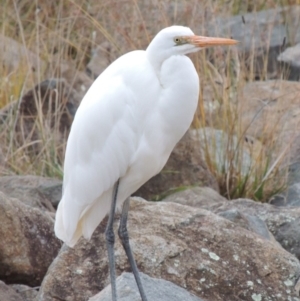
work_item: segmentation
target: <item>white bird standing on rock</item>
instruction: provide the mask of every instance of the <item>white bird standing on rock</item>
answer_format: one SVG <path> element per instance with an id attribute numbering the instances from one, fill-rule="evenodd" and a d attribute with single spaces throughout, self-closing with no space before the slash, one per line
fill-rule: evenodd
<path id="1" fill-rule="evenodd" d="M 129 207 L 129 196 L 152 177 L 161 171 L 176 144 L 183 136 L 190 126 L 197 106 L 199 94 L 199 79 L 193 63 L 185 54 L 195 52 L 205 47 L 212 46 L 237 44 L 236 40 L 197 36 L 189 28 L 180 26 L 171 26 L 160 31 L 154 38 L 145 51 L 132 51 L 122 56 L 110 65 L 95 81 L 84 97 L 76 113 L 68 140 L 64 166 L 63 195 L 57 210 L 55 226 L 55 234 L 68 245 L 73 247 L 81 236 L 90 239 L 94 231 L 105 216 L 110 213 L 105 233 L 109 259 L 112 293 L 112 300 L 117 301 L 115 271 L 113 221 L 116 208 L 123 206 L 118 233 L 128 258 L 143 301 L 147 300 L 130 246 L 126 227 Z"/>

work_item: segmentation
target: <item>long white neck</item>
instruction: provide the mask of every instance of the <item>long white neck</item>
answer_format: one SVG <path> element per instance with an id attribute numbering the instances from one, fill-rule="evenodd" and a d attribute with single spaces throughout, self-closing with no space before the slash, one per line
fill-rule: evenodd
<path id="1" fill-rule="evenodd" d="M 169 137 L 173 137 L 175 144 L 181 138 L 188 129 L 193 119 L 193 117 L 197 107 L 199 95 L 199 78 L 194 66 L 190 59 L 183 55 L 173 55 L 160 63 L 160 67 L 157 60 L 157 66 L 153 66 L 159 71 L 159 79 L 162 88 L 159 106 L 165 122 L 164 121 L 165 130 L 170 133 Z"/>
<path id="2" fill-rule="evenodd" d="M 158 75 L 160 74 L 160 70 L 163 62 L 168 58 L 169 54 L 161 50 L 159 51 L 157 51 L 157 47 L 156 47 L 155 43 L 150 43 L 147 49 L 146 48 L 146 53 L 147 57 L 154 69 L 156 74 Z"/>

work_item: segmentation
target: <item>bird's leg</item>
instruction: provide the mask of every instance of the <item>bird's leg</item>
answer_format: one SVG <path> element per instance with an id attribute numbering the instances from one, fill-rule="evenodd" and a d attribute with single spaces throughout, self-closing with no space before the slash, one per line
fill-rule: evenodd
<path id="1" fill-rule="evenodd" d="M 142 300 L 143 301 L 147 301 L 146 295 L 144 290 L 142 284 L 138 269 L 132 252 L 130 246 L 129 241 L 129 237 L 127 229 L 127 223 L 129 207 L 129 202 L 130 198 L 127 198 L 124 203 L 123 205 L 118 233 L 120 239 L 127 256 L 133 273 L 140 293 Z"/>
<path id="2" fill-rule="evenodd" d="M 114 187 L 111 206 L 110 212 L 105 233 L 109 261 L 110 273 L 111 283 L 112 297 L 112 301 L 117 301 L 116 284 L 115 262 L 114 251 L 114 246 L 115 238 L 113 228 L 113 224 L 116 206 L 117 194 L 118 194 L 119 180 L 118 180 L 115 185 Z"/>

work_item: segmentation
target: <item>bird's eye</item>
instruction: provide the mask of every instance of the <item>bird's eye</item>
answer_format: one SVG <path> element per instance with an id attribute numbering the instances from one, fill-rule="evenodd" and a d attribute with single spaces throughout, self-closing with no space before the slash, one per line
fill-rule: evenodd
<path id="1" fill-rule="evenodd" d="M 178 44 L 182 41 L 181 40 L 179 37 L 175 37 L 174 40 L 175 43 Z"/>
<path id="2" fill-rule="evenodd" d="M 175 46 L 179 46 L 187 43 L 186 39 L 184 38 L 186 37 L 182 37 L 178 36 L 180 37 L 176 37 L 172 40 L 175 42 Z"/>

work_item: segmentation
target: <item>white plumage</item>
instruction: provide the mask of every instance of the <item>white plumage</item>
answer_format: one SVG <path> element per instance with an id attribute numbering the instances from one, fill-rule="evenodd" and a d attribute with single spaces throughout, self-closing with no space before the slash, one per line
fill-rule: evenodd
<path id="1" fill-rule="evenodd" d="M 202 47 L 220 44 L 233 44 L 233 40 L 208 38 L 195 36 L 189 28 L 178 26 L 173 26 L 164 29 L 153 39 L 146 51 L 135 51 L 125 54 L 109 66 L 95 81 L 81 102 L 75 117 L 68 140 L 65 159 L 63 189 L 63 195 L 57 210 L 55 229 L 56 235 L 70 246 L 74 246 L 81 235 L 89 239 L 97 226 L 109 211 L 114 185 L 120 179 L 117 201 L 118 207 L 136 190 L 152 177 L 161 171 L 174 147 L 190 126 L 197 106 L 199 91 L 199 79 L 193 64 L 184 54 L 196 51 Z"/>

